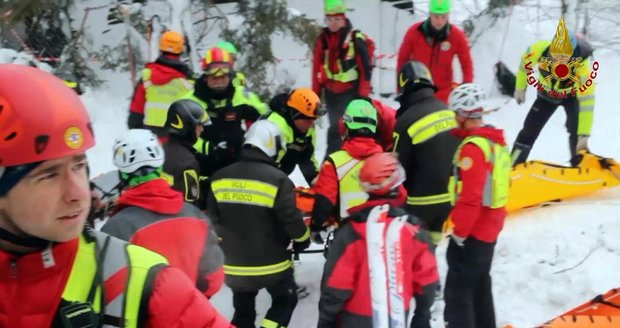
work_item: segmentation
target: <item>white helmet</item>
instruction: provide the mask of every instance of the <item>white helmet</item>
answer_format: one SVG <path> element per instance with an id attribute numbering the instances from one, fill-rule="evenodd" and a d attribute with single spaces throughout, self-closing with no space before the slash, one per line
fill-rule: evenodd
<path id="1" fill-rule="evenodd" d="M 280 152 L 286 150 L 286 145 L 279 128 L 276 124 L 268 120 L 264 119 L 253 123 L 245 135 L 245 140 L 244 145 L 251 145 L 263 151 L 267 155 L 271 157 L 275 157 L 278 155 L 277 161 L 282 158 Z"/>
<path id="2" fill-rule="evenodd" d="M 133 173 L 143 167 L 147 167 L 158 168 L 162 166 L 164 162 L 164 151 L 155 134 L 149 130 L 143 129 L 131 129 L 122 136 L 116 140 L 113 149 L 113 161 L 115 166 L 123 173 Z"/>
<path id="3" fill-rule="evenodd" d="M 484 112 L 484 106 L 487 98 L 485 90 L 480 85 L 472 83 L 466 83 L 460 85 L 451 92 L 449 96 L 449 107 L 454 111 L 456 111 L 458 115 L 469 118 L 481 118 Z"/>

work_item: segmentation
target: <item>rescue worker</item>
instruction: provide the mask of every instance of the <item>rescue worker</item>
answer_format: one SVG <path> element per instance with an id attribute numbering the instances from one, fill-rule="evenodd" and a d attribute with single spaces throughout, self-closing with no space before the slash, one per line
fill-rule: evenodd
<path id="1" fill-rule="evenodd" d="M 126 187 L 121 193 L 114 213 L 103 227 L 102 231 L 118 238 L 146 248 L 165 256 L 170 264 L 183 270 L 205 296 L 210 297 L 220 290 L 224 279 L 223 266 L 223 254 L 218 244 L 218 239 L 209 221 L 197 207 L 185 202 L 181 193 L 175 190 L 161 177 L 164 160 L 164 151 L 155 135 L 151 131 L 142 129 L 131 129 L 115 141 L 113 149 L 115 166 L 119 169 L 121 180 Z"/>
<path id="2" fill-rule="evenodd" d="M 483 124 L 485 92 L 478 84 L 463 84 L 451 92 L 450 99 L 450 108 L 455 111 L 458 127 L 452 132 L 463 140 L 457 149 L 453 161 L 453 177 L 450 184 L 450 191 L 454 206 L 450 216 L 454 225 L 447 251 L 448 272 L 445 284 L 444 297 L 445 302 L 444 321 L 447 327 L 470 328 L 496 328 L 490 272 L 496 240 L 503 226 L 506 215 L 505 205 L 507 201 L 510 181 L 511 161 L 502 130 Z"/>
<path id="3" fill-rule="evenodd" d="M 160 137 L 165 137 L 166 133 L 165 125 L 167 110 L 174 101 L 180 98 L 193 89 L 193 71 L 180 59 L 184 49 L 185 39 L 180 33 L 173 31 L 168 31 L 162 34 L 159 44 L 160 55 L 155 62 L 146 64 L 141 74 L 141 78 L 135 88 L 130 107 L 130 111 L 128 119 L 128 125 L 129 129 L 144 128 L 150 129 Z"/>
<path id="4" fill-rule="evenodd" d="M 248 131 L 239 161 L 218 171 L 213 175 L 211 187 L 207 200 L 207 212 L 218 230 L 225 256 L 226 285 L 230 287 L 233 293 L 233 304 L 235 312 L 231 322 L 239 328 L 253 328 L 256 318 L 255 299 L 260 289 L 266 288 L 272 299 L 272 303 L 259 327 L 287 327 L 297 303 L 297 286 L 294 279 L 291 255 L 287 248 L 292 240 L 294 251 L 300 252 L 309 246 L 309 231 L 296 207 L 295 201 L 294 186 L 286 174 L 277 168 L 277 159 L 286 146 L 278 126 L 267 120 L 260 120 L 252 125 Z"/>
<path id="5" fill-rule="evenodd" d="M 369 271 L 369 257 L 378 254 L 369 254 L 367 248 L 367 221 L 369 216 L 382 212 L 386 214 L 386 225 L 396 218 L 410 215 L 402 209 L 402 199 L 406 195 L 401 185 L 405 178 L 403 168 L 392 153 L 378 153 L 366 158 L 360 172 L 360 182 L 364 189 L 370 196 L 367 202 L 349 209 L 351 214 L 337 232 L 330 246 L 330 250 L 327 255 L 321 286 L 321 297 L 319 301 L 319 328 L 343 327 L 374 328 L 373 321 L 371 286 Z M 430 241 L 427 234 L 417 225 L 406 222 L 400 231 L 400 241 L 402 256 L 404 282 L 402 280 L 403 290 L 399 295 L 404 302 L 404 311 L 409 313 L 412 296 L 422 291 L 423 286 L 434 284 L 439 280 L 435 258 L 430 248 Z M 430 327 L 430 315 L 423 323 L 414 315 L 411 328 Z M 406 221 L 417 221 L 411 218 Z M 406 323 L 406 312 L 403 318 Z M 416 303 L 416 309 L 421 305 Z"/>
<path id="6" fill-rule="evenodd" d="M 174 327 L 181 321 L 189 327 L 232 327 L 210 304 L 181 270 L 168 266 L 165 258 L 155 253 L 85 227 L 85 220 L 89 213 L 90 197 L 86 153 L 95 143 L 87 112 L 77 95 L 54 76 L 41 70 L 21 65 L 0 64 L 0 76 L 12 83 L 0 83 L 0 101 L 4 123 L 0 128 L 0 135 L 13 137 L 4 139 L 0 156 L 0 294 L 0 327 L 98 327 L 105 325 L 120 327 Z"/>
<path id="7" fill-rule="evenodd" d="M 347 107 L 343 118 L 345 126 L 345 137 L 342 149 L 328 155 L 320 170 L 317 182 L 313 188 L 315 192 L 315 202 L 312 210 L 311 223 L 312 237 L 315 242 L 322 243 L 320 232 L 329 222 L 330 217 L 338 221 L 349 216 L 349 208 L 365 203 L 369 196 L 359 185 L 359 172 L 366 157 L 384 151 L 375 139 L 377 128 L 377 111 L 369 100 L 355 99 Z"/>
<path id="8" fill-rule="evenodd" d="M 318 173 L 318 165 L 315 156 L 315 149 L 316 135 L 314 127 L 315 121 L 324 114 L 318 95 L 308 88 L 298 88 L 286 93 L 281 93 L 273 97 L 269 104 L 271 111 L 265 115 L 266 119 L 276 124 L 279 128 L 286 144 L 286 152 L 284 156 L 280 161 L 280 167 L 287 175 L 291 174 L 297 165 L 298 165 L 306 181 L 310 183 L 314 180 Z"/>
<path id="9" fill-rule="evenodd" d="M 230 53 L 233 66 L 233 68 L 238 58 L 238 51 L 234 44 L 230 42 L 226 41 L 221 41 L 217 43 L 216 47 L 226 51 Z M 232 82 L 234 86 L 247 86 L 247 80 L 245 74 L 239 71 L 235 70 L 235 75 Z"/>
<path id="10" fill-rule="evenodd" d="M 435 96 L 436 87 L 427 67 L 419 61 L 410 61 L 403 66 L 398 78 L 401 95 L 397 98 L 401 105 L 397 112 L 397 123 L 394 132 L 397 143 L 394 148 L 406 172 L 406 180 L 404 184 L 407 191 L 407 201 L 406 210 L 420 220 L 422 228 L 427 231 L 434 246 L 440 242 L 443 236 L 443 226 L 452 208 L 447 188 L 451 173 L 452 158 L 460 140 L 449 132 L 456 126 L 454 113 L 448 109 L 446 104 Z M 436 295 L 440 295 L 440 285 L 424 286 L 423 292 L 416 295 L 416 312 L 421 317 L 430 318 L 430 310 Z"/>
<path id="11" fill-rule="evenodd" d="M 234 72 L 232 68 L 231 54 L 219 48 L 213 48 L 206 52 L 204 60 L 204 72 L 196 82 L 194 90 L 183 97 L 198 102 L 209 115 L 212 123 L 209 129 L 205 129 L 194 146 L 203 159 L 201 165 L 204 176 L 210 176 L 217 170 L 238 160 L 244 137 L 246 127 L 268 111 L 267 105 L 261 101 L 257 95 L 242 86 L 235 86 L 231 83 Z"/>
<path id="12" fill-rule="evenodd" d="M 590 60 L 593 50 L 589 43 L 572 34 L 563 41 L 556 36 L 553 41 L 543 40 L 537 42 L 528 48 L 522 57 L 516 77 L 515 98 L 518 104 L 525 102 L 526 89 L 529 82 L 537 88 L 537 97 L 526 117 L 522 128 L 516 138 L 512 151 L 513 165 L 525 162 L 532 148 L 542 129 L 559 106 L 563 107 L 566 114 L 566 128 L 569 134 L 569 147 L 572 165 L 576 166 L 579 160 L 577 154 L 582 150 L 588 150 L 588 141 L 593 123 L 595 99 L 595 87 L 593 83 L 589 87 L 586 83 L 590 78 Z M 566 64 L 579 59 L 575 65 L 566 65 L 569 69 L 565 79 L 552 75 L 552 64 L 562 62 Z M 563 54 L 562 44 L 571 44 L 567 54 Z M 538 79 L 534 79 L 533 70 L 538 65 Z"/>
<path id="13" fill-rule="evenodd" d="M 200 164 L 197 157 L 196 151 L 193 147 L 205 127 L 211 124 L 209 117 L 200 104 L 190 99 L 181 99 L 174 102 L 168 110 L 165 126 L 168 130 L 168 139 L 163 145 L 165 156 L 163 168 L 163 176 L 173 188 L 184 195 L 184 200 L 203 210 L 206 206 L 206 188 Z"/>
<path id="14" fill-rule="evenodd" d="M 406 171 L 407 179 L 404 184 L 408 194 L 406 210 L 420 219 L 423 226 L 430 234 L 433 244 L 437 245 L 442 238 L 442 227 L 451 210 L 450 199 L 447 188 L 451 173 L 451 166 L 454 153 L 461 140 L 449 132 L 456 127 L 455 114 L 447 106 L 435 96 L 436 87 L 428 69 L 424 64 L 418 61 L 412 61 L 405 64 L 401 69 L 398 79 L 400 88 L 402 92 L 398 99 L 400 103 L 400 107 L 397 112 L 397 122 L 395 130 L 395 134 L 398 141 L 394 150 L 399 154 L 399 159 Z"/>
<path id="15" fill-rule="evenodd" d="M 324 4 L 325 20 L 327 25 L 318 37 L 315 46 L 312 71 L 312 90 L 325 101 L 330 124 L 327 133 L 327 146 L 326 155 L 338 150 L 342 144 L 342 138 L 338 130 L 338 122 L 342 116 L 348 104 L 356 97 L 368 97 L 371 90 L 372 59 L 370 55 L 366 35 L 358 30 L 354 30 L 352 25 L 345 15 L 347 9 L 344 0 L 325 0 Z"/>
<path id="16" fill-rule="evenodd" d="M 389 106 L 377 99 L 361 97 L 359 99 L 370 101 L 377 111 L 378 118 L 377 127 L 376 140 L 385 152 L 393 149 L 394 145 L 394 131 L 396 123 L 396 109 Z M 342 117 L 339 122 L 339 131 L 341 135 L 345 135 L 345 126 Z"/>
<path id="17" fill-rule="evenodd" d="M 403 66 L 408 62 L 413 60 L 422 62 L 430 71 L 437 89 L 437 98 L 447 104 L 449 93 L 457 84 L 454 80 L 452 64 L 455 56 L 458 57 L 462 72 L 462 83 L 470 83 L 474 80 L 473 65 L 467 37 L 461 29 L 453 24 L 449 23 L 449 17 L 451 10 L 452 0 L 429 0 L 429 18 L 421 22 L 415 23 L 407 30 L 399 50 L 397 62 L 397 78 Z"/>

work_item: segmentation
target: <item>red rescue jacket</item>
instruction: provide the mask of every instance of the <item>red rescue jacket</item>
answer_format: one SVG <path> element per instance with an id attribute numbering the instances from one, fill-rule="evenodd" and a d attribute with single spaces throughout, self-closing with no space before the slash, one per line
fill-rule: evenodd
<path id="1" fill-rule="evenodd" d="M 465 238 L 472 237 L 484 242 L 492 243 L 496 241 L 503 226 L 506 215 L 505 207 L 494 209 L 482 206 L 482 196 L 487 175 L 491 175 L 492 169 L 491 164 L 486 162 L 483 151 L 477 146 L 471 142 L 463 146 L 459 158 L 459 163 L 467 163 L 467 166 L 459 165 L 459 175 L 462 182 L 462 189 L 450 215 L 451 219 L 454 224 L 454 235 Z M 471 131 L 457 128 L 451 132 L 462 139 L 473 135 L 482 136 L 502 145 L 506 144 L 503 134 L 503 131 L 490 126 L 484 126 Z"/>
<path id="2" fill-rule="evenodd" d="M 209 220 L 197 207 L 184 202 L 183 194 L 172 189 L 164 179 L 155 179 L 136 186 L 124 191 L 119 198 L 118 205 L 119 209 L 103 227 L 102 231 L 116 237 L 156 252 L 166 257 L 170 264 L 183 270 L 196 285 L 209 298 L 220 289 L 224 281 L 223 262 L 223 254 L 218 244 L 218 240 Z"/>
<path id="3" fill-rule="evenodd" d="M 420 61 L 428 67 L 431 73 L 434 84 L 439 88 L 435 96 L 447 104 L 449 94 L 453 86 L 453 70 L 452 66 L 454 57 L 458 56 L 462 70 L 463 76 L 462 83 L 471 83 L 473 80 L 473 67 L 471 55 L 467 38 L 462 30 L 453 24 L 449 24 L 444 36 L 435 41 L 425 33 L 425 24 L 430 27 L 430 23 L 428 20 L 416 23 L 409 28 L 405 35 L 399 51 L 397 63 L 397 74 L 405 63 L 412 60 Z"/>
<path id="4" fill-rule="evenodd" d="M 54 264 L 46 269 L 42 260 L 44 256 L 42 252 L 35 252 L 19 256 L 0 250 L 0 327 L 50 327 L 59 309 L 63 292 L 71 271 L 78 248 L 78 238 L 69 241 L 55 244 L 51 249 Z M 147 280 L 145 289 L 150 292 L 150 298 L 143 298 L 145 321 L 144 327 L 196 327 L 233 328 L 227 321 L 196 288 L 183 272 L 173 267 L 163 267 L 151 280 Z M 108 286 L 114 289 L 122 289 L 123 287 Z"/>
<path id="5" fill-rule="evenodd" d="M 354 56 L 359 78 L 355 81 L 345 83 L 333 80 L 327 79 L 324 69 L 325 51 L 328 50 L 328 64 L 331 72 L 338 73 L 338 59 L 348 50 L 348 43 L 344 43 L 346 38 L 353 30 L 350 22 L 347 18 L 347 25 L 336 32 L 332 32 L 325 28 L 316 40 L 313 59 L 312 76 L 312 89 L 320 96 L 324 87 L 334 93 L 343 93 L 357 86 L 357 92 L 359 96 L 366 97 L 370 94 L 371 88 L 371 69 L 372 58 L 370 58 L 368 48 L 365 42 L 356 38 L 354 43 L 356 47 Z"/>

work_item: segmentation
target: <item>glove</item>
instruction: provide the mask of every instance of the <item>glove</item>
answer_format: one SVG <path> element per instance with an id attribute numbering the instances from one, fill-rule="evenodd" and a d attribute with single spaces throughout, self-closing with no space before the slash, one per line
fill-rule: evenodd
<path id="1" fill-rule="evenodd" d="M 460 247 L 464 247 L 464 243 L 466 239 L 467 238 L 465 238 L 455 235 L 454 232 L 451 236 L 452 240 Z"/>
<path id="2" fill-rule="evenodd" d="M 588 151 L 589 150 L 588 145 L 589 136 L 587 135 L 579 135 L 577 140 L 576 151 L 577 152 L 581 152 L 579 151 L 584 150 Z"/>
<path id="3" fill-rule="evenodd" d="M 526 90 L 524 89 L 522 90 L 515 90 L 514 95 L 514 97 L 516 101 L 519 105 L 525 102 L 526 96 Z"/>
<path id="4" fill-rule="evenodd" d="M 306 238 L 305 240 L 300 242 L 294 241 L 293 242 L 293 249 L 295 253 L 301 253 L 303 250 L 307 249 L 310 245 L 310 238 Z"/>

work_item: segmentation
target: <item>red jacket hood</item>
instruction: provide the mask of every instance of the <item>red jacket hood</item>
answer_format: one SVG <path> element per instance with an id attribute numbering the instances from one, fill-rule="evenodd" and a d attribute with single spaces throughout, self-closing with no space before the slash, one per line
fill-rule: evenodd
<path id="1" fill-rule="evenodd" d="M 348 152 L 353 158 L 358 159 L 363 159 L 373 154 L 383 152 L 382 147 L 378 144 L 374 138 L 366 137 L 355 137 L 344 141 L 342 149 Z"/>
<path id="2" fill-rule="evenodd" d="M 398 194 L 395 198 L 372 198 L 360 205 L 351 208 L 347 211 L 352 215 L 365 209 L 370 208 L 381 205 L 387 204 L 393 207 L 402 207 L 406 204 L 407 198 L 407 192 L 403 185 L 399 185 Z"/>
<path id="3" fill-rule="evenodd" d="M 157 85 L 161 85 L 169 83 L 172 80 L 176 78 L 188 78 L 185 74 L 176 69 L 172 67 L 155 62 L 145 64 L 146 68 L 151 69 L 151 75 L 150 80 L 153 84 Z"/>
<path id="4" fill-rule="evenodd" d="M 119 198 L 116 210 L 117 211 L 125 207 L 132 206 L 140 207 L 150 211 L 162 214 L 176 214 L 180 212 L 184 203 L 183 195 L 179 192 L 172 189 L 170 185 L 163 179 L 159 178 L 141 184 L 124 191 Z"/>
<path id="5" fill-rule="evenodd" d="M 452 133 L 458 137 L 463 139 L 470 136 L 481 136 L 491 140 L 492 141 L 501 145 L 505 146 L 506 144 L 503 131 L 494 127 L 490 125 L 486 125 L 470 131 L 460 128 L 456 128 L 452 130 Z"/>

